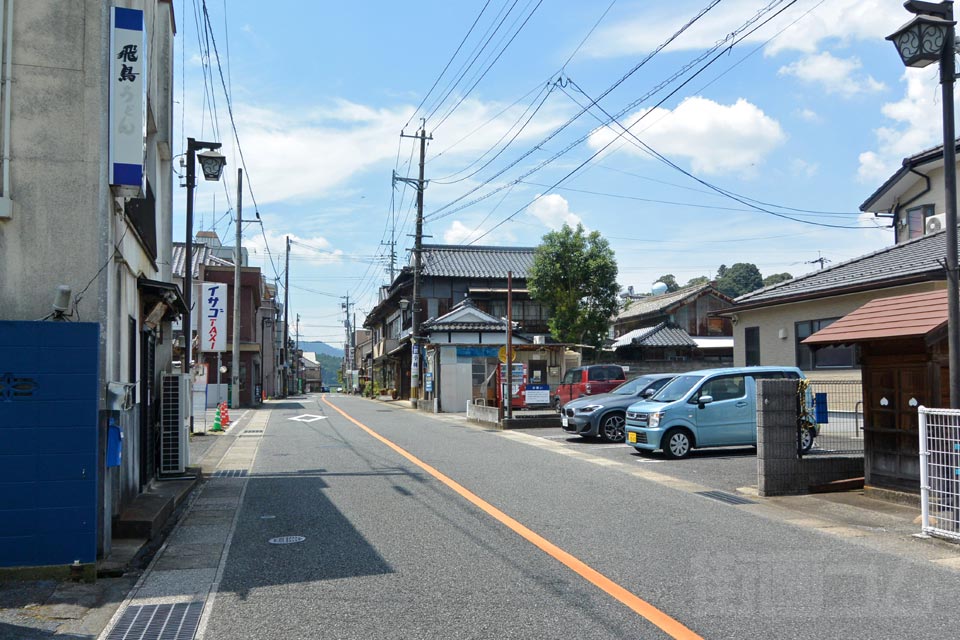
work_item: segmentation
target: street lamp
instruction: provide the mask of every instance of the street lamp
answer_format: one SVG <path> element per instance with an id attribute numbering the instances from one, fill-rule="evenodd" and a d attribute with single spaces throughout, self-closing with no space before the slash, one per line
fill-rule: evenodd
<path id="1" fill-rule="evenodd" d="M 192 310 L 193 232 L 193 214 L 194 192 L 196 180 L 196 159 L 200 158 L 201 168 L 205 179 L 209 181 L 219 181 L 227 158 L 215 151 L 221 147 L 220 142 L 203 142 L 188 137 L 187 144 L 186 184 L 187 189 L 184 285 L 183 293 L 187 311 L 183 318 L 184 338 L 184 363 L 182 370 L 187 373 L 192 373 L 191 362 L 192 338 Z M 191 416 L 191 433 L 193 429 L 193 417 Z M 198 150 L 206 150 L 199 154 Z"/>
<path id="2" fill-rule="evenodd" d="M 916 16 L 897 31 L 886 38 L 894 43 L 903 62 L 907 67 L 922 68 L 939 60 L 942 98 L 946 244 L 946 266 L 948 301 L 948 336 L 950 408 L 960 408 L 960 288 L 958 278 L 956 148 L 954 113 L 954 94 L 956 37 L 952 1 L 936 3 L 914 0 L 908 0 L 903 6 Z"/>

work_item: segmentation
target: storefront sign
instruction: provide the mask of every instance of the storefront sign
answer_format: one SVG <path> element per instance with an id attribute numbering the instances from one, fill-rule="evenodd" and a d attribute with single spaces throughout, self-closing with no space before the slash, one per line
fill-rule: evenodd
<path id="1" fill-rule="evenodd" d="M 145 149 L 145 86 L 147 78 L 145 62 L 147 58 L 145 48 L 143 10 L 112 7 L 111 24 L 109 79 L 110 92 L 109 99 L 109 181 L 112 186 L 120 188 L 121 193 L 134 197 L 142 197 L 143 168 Z"/>
<path id="2" fill-rule="evenodd" d="M 419 345 L 413 343 L 411 353 L 411 386 L 415 388 L 419 386 L 419 362 L 420 356 Z"/>
<path id="3" fill-rule="evenodd" d="M 424 390 L 427 392 L 433 392 L 433 372 L 425 372 L 424 377 L 425 377 L 424 386 Z"/>
<path id="4" fill-rule="evenodd" d="M 227 285 L 222 283 L 204 283 L 201 287 L 201 300 L 202 304 L 199 329 L 201 350 L 208 352 L 222 352 L 226 350 L 226 323 Z"/>
<path id="5" fill-rule="evenodd" d="M 548 405 L 550 404 L 550 389 L 549 385 L 532 385 L 528 384 L 525 388 L 525 399 L 527 405 L 535 405 L 539 404 Z"/>

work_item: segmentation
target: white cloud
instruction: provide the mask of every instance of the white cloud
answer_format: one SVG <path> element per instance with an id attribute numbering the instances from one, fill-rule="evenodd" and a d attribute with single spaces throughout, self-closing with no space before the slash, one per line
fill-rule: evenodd
<path id="1" fill-rule="evenodd" d="M 809 178 L 815 176 L 819 171 L 820 167 L 818 163 L 813 163 L 797 158 L 795 158 L 791 163 L 792 170 L 795 175 Z"/>
<path id="2" fill-rule="evenodd" d="M 863 65 L 857 57 L 847 58 L 838 58 L 827 52 L 806 56 L 779 69 L 779 74 L 793 76 L 804 82 L 821 84 L 827 92 L 847 96 L 882 90 L 886 87 L 871 76 L 859 78 L 855 74 Z"/>
<path id="3" fill-rule="evenodd" d="M 751 172 L 753 167 L 787 139 L 778 122 L 768 116 L 758 107 L 741 98 L 731 105 L 723 105 L 703 97 L 695 96 L 684 100 L 672 111 L 658 107 L 644 120 L 632 128 L 636 131 L 650 119 L 656 120 L 639 137 L 654 149 L 670 158 L 681 157 L 688 158 L 694 171 L 700 173 Z M 589 143 L 593 148 L 601 148 L 619 133 L 608 127 L 595 130 L 590 136 Z M 626 124 L 635 121 L 648 110 L 642 110 L 623 120 Z M 634 145 L 624 145 L 623 149 L 638 154 L 644 153 Z"/>
<path id="4" fill-rule="evenodd" d="M 270 261 L 267 251 L 268 247 L 275 265 L 284 259 L 286 237 L 290 238 L 292 244 L 290 250 L 291 259 L 295 259 L 316 266 L 323 266 L 342 263 L 344 259 L 344 252 L 340 249 L 334 249 L 328 239 L 322 236 L 302 237 L 292 233 L 265 231 L 266 239 L 263 234 L 250 233 L 243 238 L 243 246 L 248 250 L 252 265 L 264 267 L 264 273 L 273 272 L 269 267 Z"/>
<path id="5" fill-rule="evenodd" d="M 822 121 L 821 117 L 816 112 L 811 109 L 807 108 L 803 108 L 798 111 L 797 114 L 802 120 L 812 123 L 818 123 Z"/>
<path id="6" fill-rule="evenodd" d="M 762 43 L 792 22 L 797 21 L 766 46 L 766 54 L 771 55 L 781 51 L 792 50 L 810 53 L 816 52 L 824 40 L 838 40 L 843 43 L 864 40 L 880 40 L 908 20 L 901 3 L 888 0 L 829 0 L 818 5 L 819 0 L 799 0 L 796 4 L 745 39 L 745 43 Z M 635 15 L 625 16 L 609 26 L 600 28 L 584 49 L 595 57 L 613 57 L 647 53 L 661 44 L 667 34 L 672 34 L 694 15 L 699 7 L 696 2 L 635 3 Z M 762 4 L 753 0 L 729 0 L 711 10 L 668 47 L 670 51 L 701 49 L 709 47 L 741 26 L 756 13 Z"/>
<path id="7" fill-rule="evenodd" d="M 537 199 L 527 207 L 527 212 L 533 216 L 549 229 L 556 230 L 566 224 L 573 228 L 582 223 L 582 218 L 570 211 L 569 202 L 558 194 L 537 195 Z"/>
<path id="8" fill-rule="evenodd" d="M 933 67 L 925 69 L 905 69 L 903 78 L 906 84 L 905 96 L 897 101 L 884 104 L 881 108 L 882 114 L 892 122 L 888 125 L 876 129 L 877 148 L 860 153 L 858 176 L 861 181 L 872 182 L 884 180 L 896 170 L 903 158 L 935 145 L 942 143 L 942 104 L 937 71 Z"/>
<path id="9" fill-rule="evenodd" d="M 478 227 L 455 219 L 442 234 L 445 244 L 465 244 L 473 242 L 479 245 L 497 245 L 502 244 L 506 245 L 515 243 L 518 239 L 504 224 L 493 229 L 493 225 L 497 222 L 491 221 Z"/>

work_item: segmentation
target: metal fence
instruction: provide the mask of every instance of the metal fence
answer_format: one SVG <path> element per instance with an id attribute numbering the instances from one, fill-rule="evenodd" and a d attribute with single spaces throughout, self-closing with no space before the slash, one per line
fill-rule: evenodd
<path id="1" fill-rule="evenodd" d="M 960 465 L 960 409 L 930 409 L 920 406 L 919 411 L 919 437 L 921 484 L 922 529 L 924 533 L 954 540 L 960 540 Z"/>
<path id="2" fill-rule="evenodd" d="M 805 413 L 809 420 L 816 423 L 817 434 L 810 449 L 804 446 L 803 420 L 798 426 L 798 455 L 840 455 L 863 454 L 864 449 L 863 430 L 863 405 L 862 386 L 860 381 L 844 380 L 817 380 L 809 382 L 805 403 Z"/>

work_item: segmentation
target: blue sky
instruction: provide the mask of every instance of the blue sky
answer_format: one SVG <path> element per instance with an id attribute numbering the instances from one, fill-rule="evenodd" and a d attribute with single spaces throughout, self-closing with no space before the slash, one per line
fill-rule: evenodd
<path id="1" fill-rule="evenodd" d="M 902 158 L 942 141 L 937 67 L 906 71 L 886 36 L 911 17 L 895 0 L 722 0 L 604 96 L 600 97 L 712 2 L 708 0 L 643 1 L 483 0 L 350 3 L 234 0 L 205 0 L 213 37 L 197 36 L 203 13 L 202 0 L 177 0 L 176 125 L 180 153 L 186 136 L 222 140 L 229 165 L 225 184 L 202 183 L 197 191 L 195 231 L 215 225 L 226 245 L 233 242 L 232 214 L 239 157 L 212 44 L 215 39 L 245 162 L 245 174 L 264 224 L 244 226 L 244 244 L 270 279 L 283 272 L 284 236 L 294 237 L 290 274 L 291 312 L 301 314 L 301 337 L 340 345 L 344 337 L 340 296 L 350 295 L 359 319 L 376 303 L 377 288 L 388 281 L 384 256 L 393 227 L 400 264 L 407 261 L 414 219 L 412 188 L 391 185 L 391 171 L 416 176 L 414 141 L 398 135 L 416 133 L 422 116 L 432 140 L 427 149 L 426 242 L 534 246 L 544 234 L 566 222 L 596 230 L 609 240 L 619 262 L 621 286 L 647 292 L 658 276 L 671 272 L 682 285 L 693 276 L 713 276 L 721 263 L 754 262 L 763 274 L 809 272 L 820 255 L 836 263 L 891 244 L 892 234 L 857 207 L 896 169 Z M 174 238 L 183 239 L 183 190 L 177 191 Z M 706 54 L 730 33 L 744 36 L 728 52 Z M 244 192 L 244 219 L 254 216 L 251 192 Z M 707 55 L 693 70 L 668 83 L 683 67 Z M 719 195 L 710 185 L 737 194 L 737 199 Z M 713 56 L 717 60 L 690 79 Z"/>

